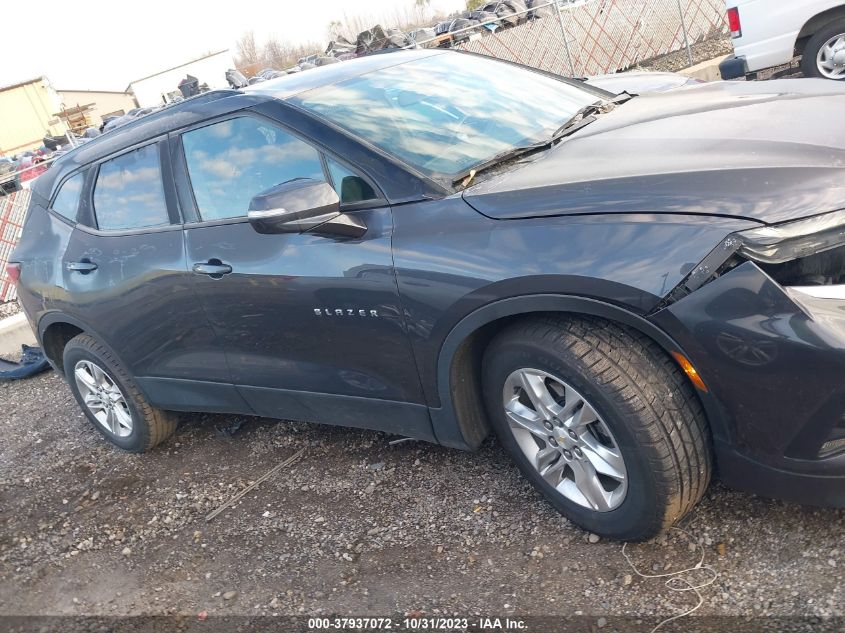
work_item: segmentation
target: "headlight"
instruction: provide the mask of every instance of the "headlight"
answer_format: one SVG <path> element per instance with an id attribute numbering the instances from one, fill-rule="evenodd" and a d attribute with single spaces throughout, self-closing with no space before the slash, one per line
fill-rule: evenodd
<path id="1" fill-rule="evenodd" d="M 732 236 L 740 241 L 738 253 L 755 261 L 766 264 L 779 264 L 821 253 L 845 244 L 845 210 L 824 214 L 800 220 L 738 232 Z"/>
<path id="2" fill-rule="evenodd" d="M 783 287 L 801 287 L 806 294 L 812 293 L 806 288 L 845 284 L 845 209 L 794 221 L 736 232 L 729 235 L 700 262 L 690 272 L 684 280 L 664 297 L 658 305 L 658 309 L 678 300 L 747 260 L 753 261 Z M 842 294 L 839 288 L 835 296 Z M 823 296 L 817 292 L 812 296 Z"/>

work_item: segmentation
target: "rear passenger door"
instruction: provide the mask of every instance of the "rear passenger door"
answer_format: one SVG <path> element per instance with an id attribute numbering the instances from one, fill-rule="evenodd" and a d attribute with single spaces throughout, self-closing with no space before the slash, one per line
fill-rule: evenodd
<path id="1" fill-rule="evenodd" d="M 114 350 L 155 404 L 175 409 L 192 407 L 191 399 L 202 400 L 195 392 L 197 381 L 228 382 L 229 378 L 222 352 L 192 289 L 186 263 L 181 222 L 167 156 L 162 140 L 158 140 L 131 149 L 93 165 L 83 183 L 68 183 L 59 192 L 53 205 L 68 206 L 63 197 L 68 186 L 73 184 L 80 202 L 77 222 L 63 257 L 62 270 L 65 292 L 58 307 L 77 319 Z M 206 389 L 212 395 L 220 392 L 215 389 Z"/>

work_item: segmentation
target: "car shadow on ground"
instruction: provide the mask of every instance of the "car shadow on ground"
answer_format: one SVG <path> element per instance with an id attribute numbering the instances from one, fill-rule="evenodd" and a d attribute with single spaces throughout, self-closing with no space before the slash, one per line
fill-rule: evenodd
<path id="1" fill-rule="evenodd" d="M 378 465 L 385 459 L 398 464 L 405 460 L 416 461 L 423 454 L 434 469 L 442 465 L 459 463 L 478 474 L 489 485 L 488 492 L 495 495 L 496 481 L 489 476 L 502 477 L 504 487 L 520 489 L 521 502 L 544 514 L 549 511 L 548 504 L 523 478 L 505 450 L 491 434 L 476 452 L 468 452 L 376 431 L 353 428 L 240 415 L 198 414 L 182 414 L 176 437 L 190 438 L 195 450 L 205 451 L 204 445 L 216 445 L 222 441 L 234 446 L 241 441 L 249 443 L 257 441 L 261 434 L 280 432 L 304 436 L 308 442 L 337 455 L 346 451 L 350 459 Z M 800 505 L 767 498 L 731 489 L 720 483 L 717 472 L 700 504 L 681 524 L 688 527 L 699 523 L 741 521 L 752 516 L 758 520 L 768 516 L 773 530 L 789 530 L 798 521 L 841 521 L 845 513 L 842 509 Z M 367 451 L 355 451 L 364 445 Z"/>

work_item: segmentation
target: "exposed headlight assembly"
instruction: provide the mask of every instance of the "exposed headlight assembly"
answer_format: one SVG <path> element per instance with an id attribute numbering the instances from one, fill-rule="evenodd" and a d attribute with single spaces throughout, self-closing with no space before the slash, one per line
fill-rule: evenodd
<path id="1" fill-rule="evenodd" d="M 739 240 L 738 253 L 757 262 L 768 264 L 779 264 L 821 253 L 845 244 L 845 210 L 823 214 L 800 220 L 738 232 L 726 239 L 730 240 L 733 236 Z"/>
<path id="2" fill-rule="evenodd" d="M 776 281 L 784 286 L 798 287 L 807 294 L 820 297 L 828 295 L 807 288 L 830 289 L 832 285 L 845 284 L 845 209 L 794 221 L 736 232 L 729 235 L 698 264 L 694 267 L 683 281 L 664 297 L 654 310 L 660 309 L 682 298 L 746 260 L 754 261 Z M 841 285 L 830 297 L 845 295 Z"/>

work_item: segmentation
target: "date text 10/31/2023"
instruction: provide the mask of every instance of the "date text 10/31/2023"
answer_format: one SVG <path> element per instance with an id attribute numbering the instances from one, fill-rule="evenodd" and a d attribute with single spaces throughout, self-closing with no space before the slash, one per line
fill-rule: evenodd
<path id="1" fill-rule="evenodd" d="M 370 618 L 360 617 L 308 618 L 308 628 L 315 631 L 322 630 L 338 630 L 349 629 L 369 631 L 389 630 L 454 632 L 465 631 L 521 631 L 527 629 L 524 621 L 520 619 L 489 617 L 464 618 L 458 617 L 407 617 L 399 619 L 374 617 Z"/>

